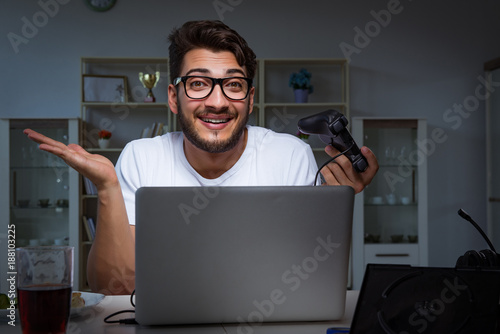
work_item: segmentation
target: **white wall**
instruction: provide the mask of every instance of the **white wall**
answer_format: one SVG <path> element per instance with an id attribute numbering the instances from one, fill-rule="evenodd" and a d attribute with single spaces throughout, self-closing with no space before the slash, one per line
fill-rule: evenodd
<path id="1" fill-rule="evenodd" d="M 457 257 L 469 249 L 481 249 L 486 246 L 468 224 L 455 214 L 462 206 L 484 227 L 486 223 L 485 106 L 480 97 L 484 90 L 476 91 L 484 62 L 500 56 L 499 32 L 500 28 L 500 2 L 491 0 L 465 1 L 406 0 L 401 2 L 380 0 L 366 1 L 302 1 L 224 0 L 206 1 L 119 0 L 111 11 L 103 13 L 93 12 L 86 7 L 83 0 L 4 0 L 0 16 L 1 37 L 0 44 L 0 117 L 79 117 L 80 81 L 80 56 L 167 57 L 167 36 L 172 28 L 192 19 L 221 19 L 242 34 L 260 57 L 344 57 L 341 46 L 343 42 L 358 47 L 357 53 L 351 53 L 351 112 L 353 116 L 426 117 L 429 123 L 429 135 L 435 129 L 443 129 L 447 137 L 445 142 L 434 145 L 429 153 L 429 196 L 430 266 L 453 266 Z M 449 108 L 479 101 L 479 105 L 469 104 L 461 115 Z M 15 34 L 24 41 L 15 48 L 9 39 Z M 362 40 L 356 31 L 365 30 L 372 36 Z M 214 4 L 225 4 L 226 10 L 221 14 Z M 390 20 L 379 11 L 392 9 Z M 27 29 L 27 22 L 35 23 L 36 31 Z M 378 13 L 384 21 L 378 24 L 373 13 Z"/>

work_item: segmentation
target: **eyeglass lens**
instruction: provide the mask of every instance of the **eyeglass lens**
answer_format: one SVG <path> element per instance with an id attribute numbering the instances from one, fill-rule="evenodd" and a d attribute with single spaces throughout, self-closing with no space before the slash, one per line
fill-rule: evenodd
<path id="1" fill-rule="evenodd" d="M 186 93 L 189 98 L 199 99 L 207 97 L 212 92 L 214 84 L 216 79 L 205 77 L 190 77 L 186 79 L 185 84 Z M 229 78 L 224 78 L 220 85 L 224 93 L 228 98 L 237 100 L 246 98 L 249 89 L 249 85 L 245 78 L 233 77 Z"/>

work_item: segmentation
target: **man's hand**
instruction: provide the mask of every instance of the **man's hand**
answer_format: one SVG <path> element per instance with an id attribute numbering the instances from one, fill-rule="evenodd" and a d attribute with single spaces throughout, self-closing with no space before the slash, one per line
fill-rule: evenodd
<path id="1" fill-rule="evenodd" d="M 31 129 L 27 129 L 23 131 L 28 137 L 30 139 L 39 144 L 39 148 L 44 151 L 54 154 L 62 159 L 71 167 L 92 181 L 96 186 L 98 190 L 110 185 L 116 185 L 118 182 L 113 163 L 108 159 L 103 156 L 89 153 L 80 146 L 76 144 L 72 144 L 66 145 L 43 135 Z"/>
<path id="2" fill-rule="evenodd" d="M 356 193 L 361 192 L 373 179 L 379 168 L 376 156 L 373 153 L 367 146 L 361 147 L 361 151 L 368 163 L 368 167 L 364 172 L 360 173 L 356 172 L 350 160 L 346 156 L 341 155 L 332 162 L 322 168 L 321 173 L 327 185 L 347 185 L 353 187 Z M 330 145 L 325 148 L 325 151 L 329 156 L 334 157 L 340 153 L 337 149 Z"/>

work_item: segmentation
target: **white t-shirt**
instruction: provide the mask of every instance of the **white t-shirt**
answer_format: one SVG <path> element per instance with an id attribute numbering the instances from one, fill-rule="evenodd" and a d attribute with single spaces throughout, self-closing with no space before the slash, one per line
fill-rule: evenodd
<path id="1" fill-rule="evenodd" d="M 175 132 L 152 138 L 135 140 L 127 144 L 119 158 L 116 165 L 117 174 L 121 185 L 130 224 L 135 224 L 135 193 L 138 188 L 145 186 L 261 186 L 284 185 L 313 185 L 315 175 L 317 171 L 317 165 L 310 146 L 292 135 L 274 132 L 268 129 L 254 126 L 247 126 L 248 130 L 247 145 L 241 157 L 227 172 L 215 179 L 206 179 L 196 172 L 186 159 L 183 148 L 183 132 Z"/>

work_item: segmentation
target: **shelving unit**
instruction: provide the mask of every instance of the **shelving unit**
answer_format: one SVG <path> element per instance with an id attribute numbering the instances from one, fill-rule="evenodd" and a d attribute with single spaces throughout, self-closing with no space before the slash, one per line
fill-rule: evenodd
<path id="1" fill-rule="evenodd" d="M 372 149 L 378 158 L 380 168 L 372 183 L 361 193 L 356 195 L 354 214 L 352 262 L 353 266 L 353 289 L 360 289 L 366 264 L 373 263 L 405 264 L 425 266 L 428 262 L 427 207 L 427 154 L 417 145 L 426 139 L 426 119 L 354 118 L 352 120 L 353 137 L 359 145 L 366 145 Z"/>
<path id="2" fill-rule="evenodd" d="M 257 93 L 255 103 L 258 113 L 258 125 L 280 132 L 285 132 L 295 135 L 297 131 L 297 123 L 301 118 L 329 109 L 336 109 L 343 113 L 349 119 L 350 115 L 349 92 L 349 66 L 346 59 L 260 59 L 258 63 Z M 302 68 L 307 69 L 312 75 L 311 80 L 314 90 L 307 103 L 295 103 L 293 89 L 288 86 L 289 78 L 292 73 L 298 72 Z M 319 166 L 329 158 L 324 151 L 325 144 L 316 136 L 312 136 L 307 140 L 313 150 Z"/>
<path id="3" fill-rule="evenodd" d="M 167 96 L 169 80 L 168 58 L 81 58 L 81 75 L 118 76 L 126 77 L 126 89 L 124 101 L 85 102 L 82 84 L 81 116 L 82 120 L 82 146 L 90 152 L 106 155 L 115 164 L 123 147 L 130 141 L 141 137 L 142 130 L 156 122 L 163 123 L 168 131 L 178 131 L 177 117 L 169 110 Z M 285 132 L 295 135 L 297 131 L 297 123 L 300 118 L 331 108 L 338 109 L 349 118 L 349 71 L 347 59 L 258 59 L 257 69 L 254 84 L 256 91 L 254 99 L 254 108 L 248 124 L 266 127 L 279 132 Z M 311 82 L 314 86 L 314 92 L 309 97 L 309 103 L 295 103 L 293 99 L 293 90 L 288 85 L 290 74 L 298 71 L 303 67 L 312 73 Z M 139 80 L 138 72 L 152 73 L 160 71 L 160 80 L 153 90 L 156 99 L 156 103 L 143 103 L 147 91 Z M 82 216 L 95 218 L 97 209 L 96 196 L 85 194 L 83 186 L 80 198 L 80 211 Z M 80 241 L 81 254 L 80 269 L 82 282 L 86 282 L 86 258 L 92 242 L 86 238 L 83 224 L 79 224 L 82 237 Z M 319 165 L 329 157 L 324 152 L 324 144 L 315 136 L 310 136 L 309 141 Z M 110 149 L 100 149 L 97 142 L 98 132 L 102 129 L 112 132 Z M 88 288 L 82 285 L 81 289 Z"/>
<path id="4" fill-rule="evenodd" d="M 80 237 L 78 227 L 79 211 L 79 190 L 78 173 L 69 167 L 60 159 L 46 152 L 40 151 L 35 143 L 28 139 L 23 133 L 24 128 L 30 128 L 65 143 L 78 142 L 79 119 L 1 119 L 0 124 L 0 139 L 1 151 L 4 155 L 1 164 L 0 172 L 2 179 L 2 201 L 1 218 L 2 231 L 12 230 L 16 248 L 31 245 L 69 245 L 75 247 L 74 287 L 79 287 L 79 275 L 78 254 Z M 4 278 L 8 271 L 4 270 L 1 274 L 3 278 L 1 282 L 6 282 Z M 5 292 L 4 285 L 0 282 L 0 291 Z M 2 258 L 2 268 L 8 268 L 4 264 Z M 0 244 L 8 245 L 1 240 Z M 6 250 L 1 254 L 8 254 Z"/>
<path id="5" fill-rule="evenodd" d="M 132 140 L 141 138 L 143 130 L 148 127 L 152 127 L 154 123 L 162 123 L 168 131 L 176 131 L 176 125 L 173 114 L 169 112 L 167 98 L 167 91 L 169 80 L 168 58 L 90 58 L 86 57 L 81 59 L 82 91 L 81 106 L 82 134 L 80 143 L 87 151 L 105 156 L 115 163 L 125 145 Z M 83 77 L 89 75 L 100 77 L 120 76 L 126 78 L 125 83 L 123 100 L 86 102 L 83 81 Z M 91 238 L 87 235 L 84 218 L 92 218 L 96 223 L 97 203 L 97 196 L 93 194 L 87 194 L 83 185 L 80 197 L 80 248 L 81 252 L 80 269 L 81 290 L 87 290 L 86 271 L 87 258 L 92 244 Z M 155 97 L 155 102 L 144 102 L 148 91 L 139 80 L 139 72 L 153 74 L 160 71 L 160 78 L 152 91 Z M 101 149 L 98 144 L 98 133 L 101 130 L 111 131 L 110 146 L 105 149 Z"/>

